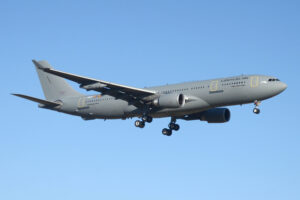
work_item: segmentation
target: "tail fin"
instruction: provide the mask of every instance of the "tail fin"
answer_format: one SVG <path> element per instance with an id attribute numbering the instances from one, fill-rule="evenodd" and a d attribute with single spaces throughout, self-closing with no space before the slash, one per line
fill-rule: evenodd
<path id="1" fill-rule="evenodd" d="M 40 69 L 40 67 L 45 68 L 52 68 L 48 62 L 46 61 L 38 61 L 32 60 L 35 65 L 40 81 L 46 99 L 50 101 L 54 101 L 64 97 L 71 97 L 82 96 L 82 94 L 81 94 L 72 88 L 63 78 L 47 73 Z"/>

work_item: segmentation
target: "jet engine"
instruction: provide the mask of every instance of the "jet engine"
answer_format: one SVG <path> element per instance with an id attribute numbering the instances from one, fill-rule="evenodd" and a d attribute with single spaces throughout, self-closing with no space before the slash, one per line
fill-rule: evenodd
<path id="1" fill-rule="evenodd" d="M 190 120 L 197 120 L 206 121 L 209 123 L 224 123 L 229 121 L 230 119 L 230 110 L 226 108 L 215 108 L 205 111 L 185 116 L 181 119 Z"/>
<path id="2" fill-rule="evenodd" d="M 202 112 L 204 113 L 200 116 L 200 120 L 203 121 L 207 121 L 209 123 L 221 123 L 228 122 L 230 119 L 230 110 L 226 108 L 215 108 Z"/>
<path id="3" fill-rule="evenodd" d="M 158 98 L 154 100 L 153 99 L 153 104 L 158 107 L 169 108 L 178 108 L 184 106 L 186 98 L 183 94 L 166 94 L 162 95 Z"/>

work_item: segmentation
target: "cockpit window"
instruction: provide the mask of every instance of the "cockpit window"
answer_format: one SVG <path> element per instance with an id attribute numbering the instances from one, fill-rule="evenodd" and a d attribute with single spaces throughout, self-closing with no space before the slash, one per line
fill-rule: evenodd
<path id="1" fill-rule="evenodd" d="M 268 80 L 269 82 L 274 81 L 281 81 L 278 79 L 273 78 Z"/>

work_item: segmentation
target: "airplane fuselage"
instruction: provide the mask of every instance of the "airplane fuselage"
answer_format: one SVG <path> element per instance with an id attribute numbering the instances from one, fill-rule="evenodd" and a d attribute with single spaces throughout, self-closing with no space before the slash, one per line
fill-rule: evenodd
<path id="1" fill-rule="evenodd" d="M 243 75 L 233 77 L 191 82 L 153 87 L 145 88 L 156 92 L 160 95 L 171 94 L 184 94 L 186 103 L 182 106 L 178 108 L 165 108 L 153 109 L 147 114 L 155 118 L 173 116 L 173 117 L 186 115 L 201 112 L 212 108 L 235 105 L 251 103 L 255 101 L 261 101 L 272 97 L 282 92 L 287 87 L 286 84 L 273 77 L 260 75 Z M 107 95 L 88 95 L 90 96 L 70 97 L 63 99 L 59 99 L 63 102 L 61 107 L 55 109 L 55 110 L 69 114 L 81 116 L 85 119 L 124 119 L 132 117 L 141 117 L 145 111 L 139 108 L 134 105 L 130 105 L 127 101 Z"/>
<path id="2" fill-rule="evenodd" d="M 39 61 L 33 60 L 46 100 L 22 94 L 12 94 L 14 95 L 35 102 L 39 103 L 39 107 L 82 117 L 84 120 L 101 119 L 124 119 L 136 117 L 141 118 L 134 122 L 135 127 L 144 128 L 146 123 L 151 123 L 154 118 L 170 117 L 171 120 L 167 128 L 162 129 L 162 135 L 171 136 L 173 131 L 177 131 L 181 128 L 176 122 L 177 119 L 190 120 L 198 120 L 205 121 L 209 123 L 224 123 L 230 121 L 230 109 L 220 107 L 253 103 L 255 106 L 253 111 L 256 115 L 260 113 L 259 105 L 261 101 L 277 95 L 286 89 L 287 85 L 276 78 L 262 75 L 243 75 L 239 76 L 175 84 L 145 88 L 142 89 L 78 75 L 53 69 L 51 65 L 46 61 Z M 78 83 L 80 88 L 90 91 L 95 91 L 99 93 L 95 95 L 85 95 L 73 89 L 65 80 L 66 79 Z"/>

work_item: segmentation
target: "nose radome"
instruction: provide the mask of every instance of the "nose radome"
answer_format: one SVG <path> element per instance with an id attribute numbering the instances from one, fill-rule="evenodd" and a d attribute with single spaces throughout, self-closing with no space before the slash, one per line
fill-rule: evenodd
<path id="1" fill-rule="evenodd" d="M 282 82 L 280 84 L 280 88 L 281 92 L 285 90 L 287 88 L 287 84 Z"/>

